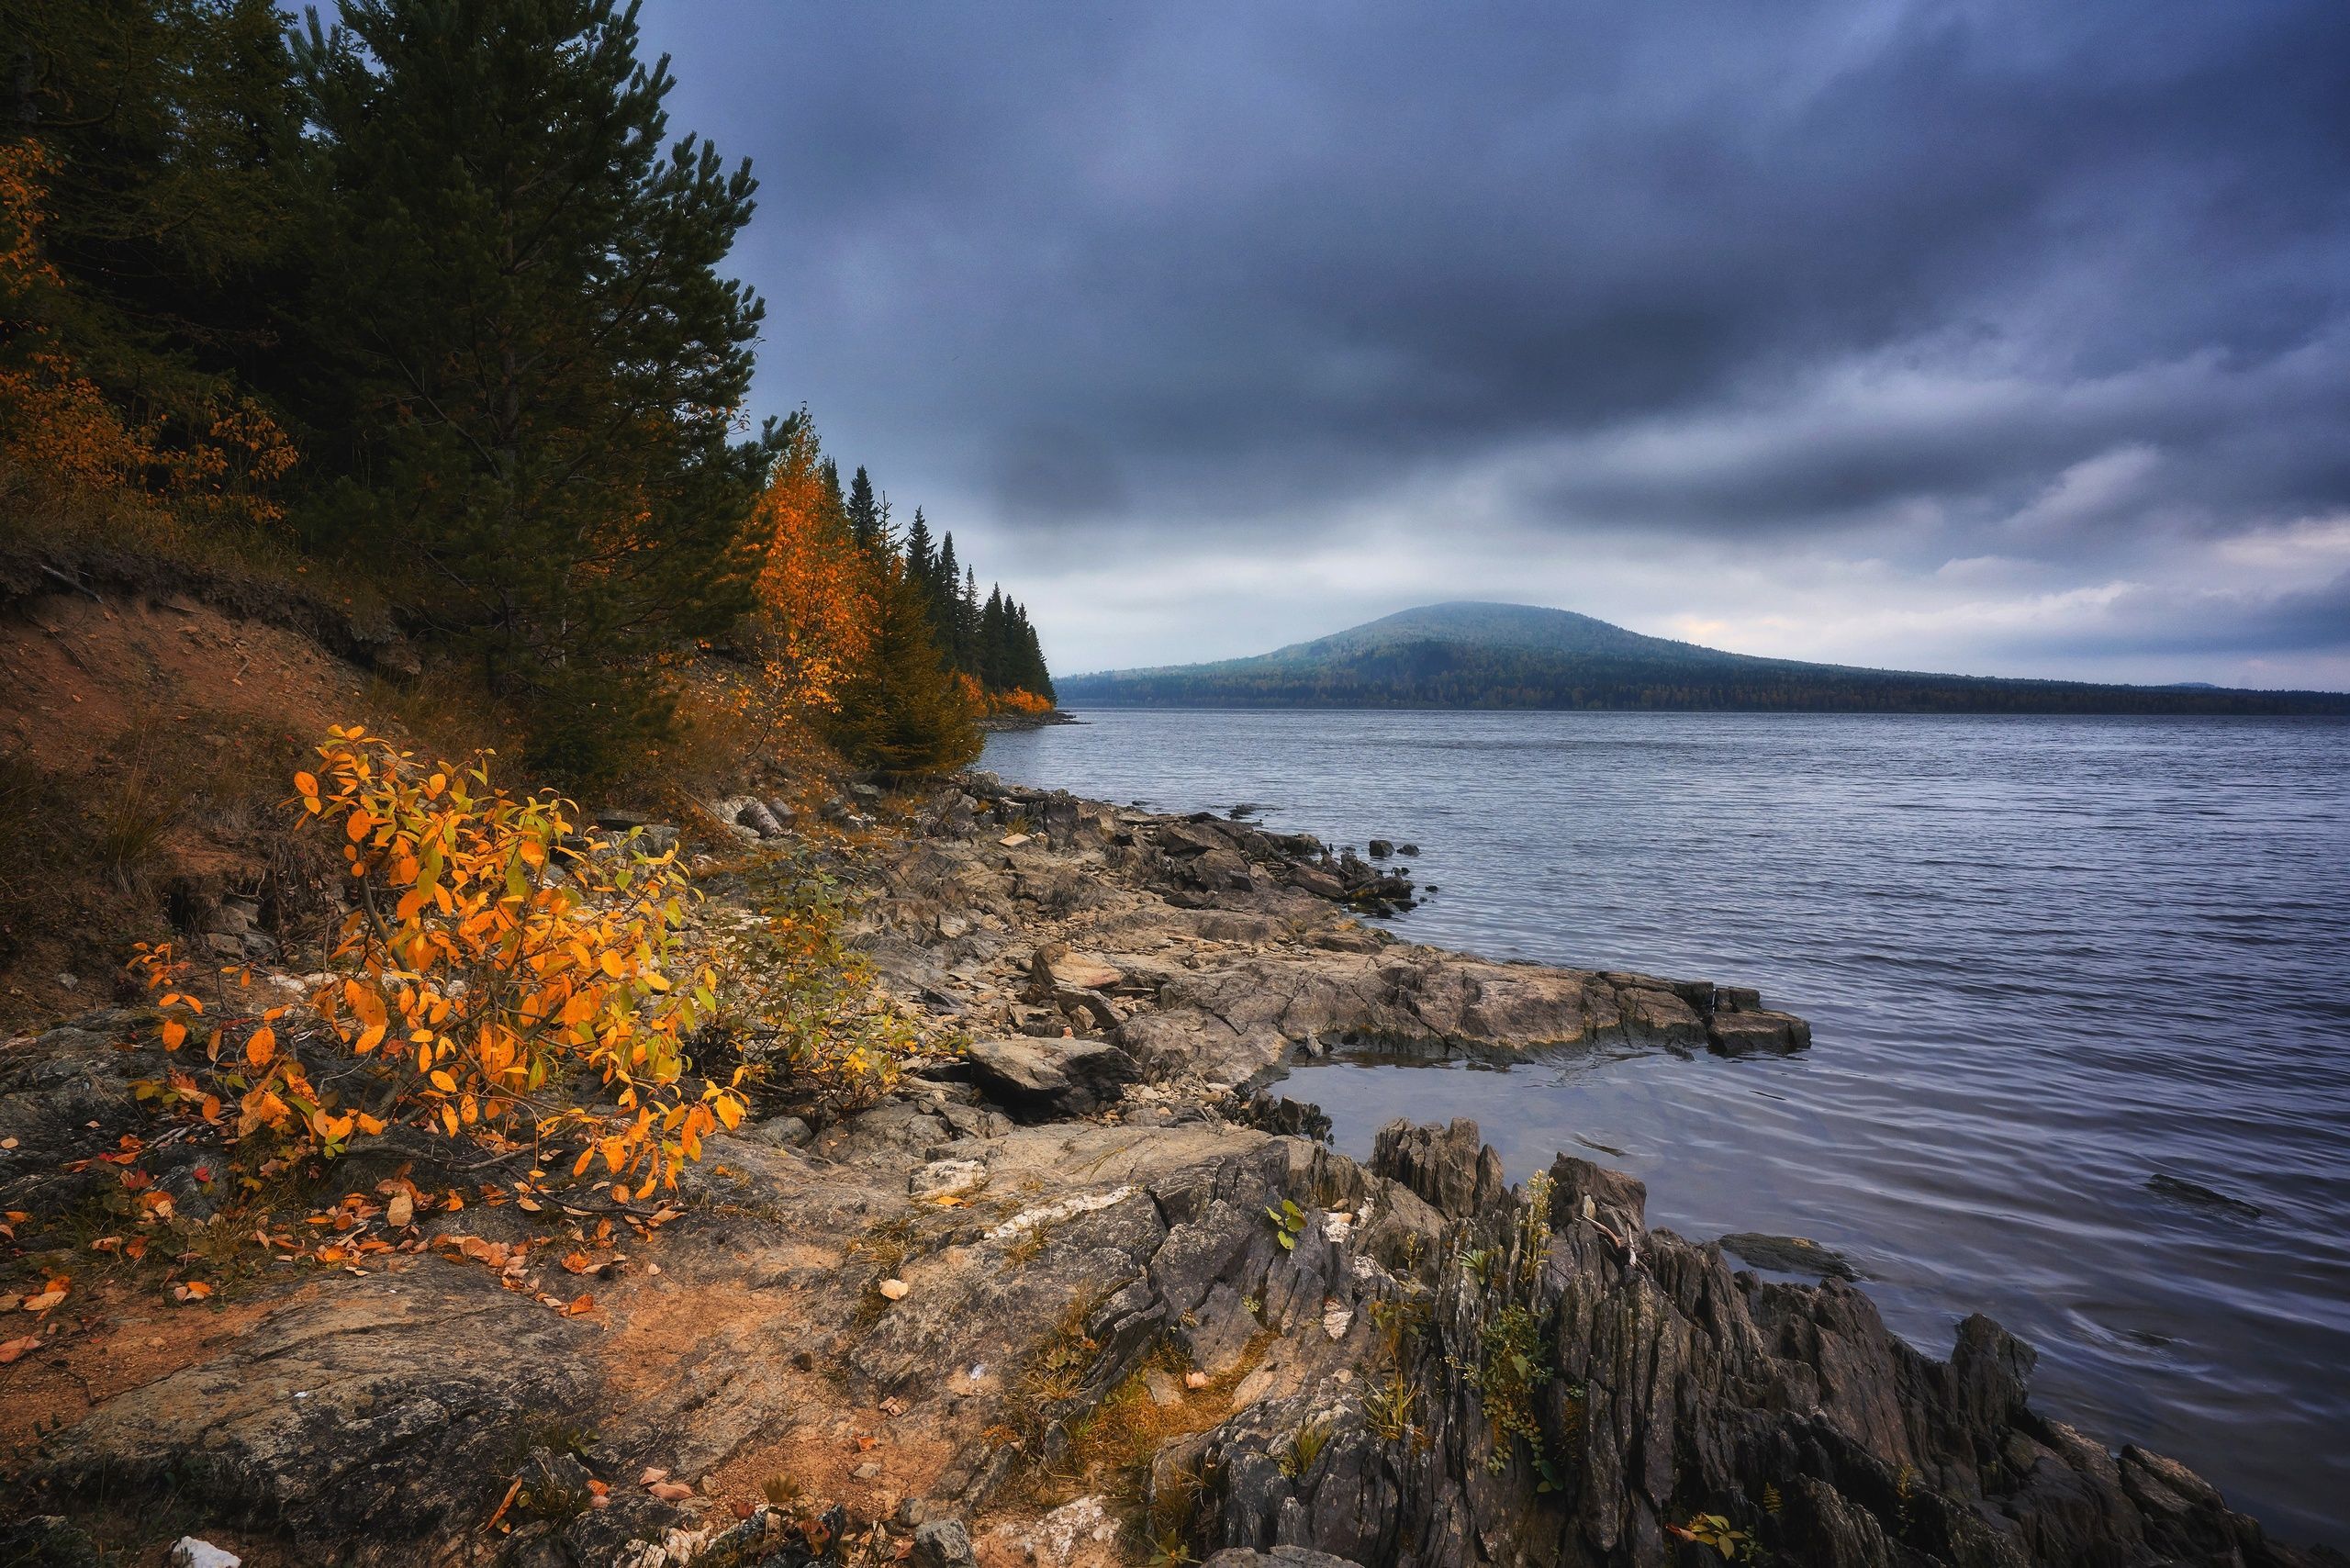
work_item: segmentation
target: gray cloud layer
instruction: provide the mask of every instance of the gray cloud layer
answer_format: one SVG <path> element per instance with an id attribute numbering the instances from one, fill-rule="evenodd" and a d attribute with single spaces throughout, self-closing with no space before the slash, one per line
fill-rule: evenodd
<path id="1" fill-rule="evenodd" d="M 777 408 L 811 400 L 831 446 L 967 537 L 1030 599 L 1063 668 L 1243 653 L 1443 593 L 1547 599 L 1649 629 L 1797 655 L 2139 678 L 2350 685 L 2350 10 L 2334 0 L 1941 5 L 1360 6 L 779 5 L 666 0 L 647 17 L 651 43 L 677 56 L 677 119 L 756 161 L 763 209 L 738 263 L 772 301 L 761 396 Z"/>

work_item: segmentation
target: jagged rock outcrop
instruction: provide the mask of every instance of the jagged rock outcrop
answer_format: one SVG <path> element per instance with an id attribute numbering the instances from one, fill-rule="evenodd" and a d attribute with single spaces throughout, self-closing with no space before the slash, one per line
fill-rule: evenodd
<path id="1" fill-rule="evenodd" d="M 1153 1471 L 1159 1495 L 1197 1492 L 1192 1530 L 1205 1547 L 1302 1547 L 1368 1562 L 1647 1565 L 1745 1556 L 1803 1563 L 2000 1565 L 2303 1564 L 2320 1559 L 2274 1543 L 2182 1465 L 2132 1448 L 2117 1456 L 2028 1405 L 2031 1351 L 1981 1316 L 1962 1323 L 1950 1361 L 1930 1361 L 1888 1332 L 1865 1295 L 1837 1280 L 1812 1286 L 1771 1283 L 1731 1270 L 1718 1249 L 1642 1228 L 1638 1183 L 1563 1156 L 1546 1181 L 1448 1222 L 1438 1258 L 1382 1281 L 1382 1308 L 1403 1327 L 1383 1347 L 1365 1390 L 1330 1383 L 1242 1412 Z M 1375 1166 L 1425 1193 L 1476 1191 L 1481 1157 L 1457 1122 L 1448 1130 L 1389 1128 Z M 1727 1520 L 1729 1551 L 1684 1544 L 1709 1514 Z"/>

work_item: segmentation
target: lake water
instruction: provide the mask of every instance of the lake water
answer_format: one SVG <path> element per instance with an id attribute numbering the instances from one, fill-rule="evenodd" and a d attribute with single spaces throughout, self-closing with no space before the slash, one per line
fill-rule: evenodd
<path id="1" fill-rule="evenodd" d="M 1959 1316 L 1982 1309 L 2039 1348 L 2038 1405 L 2115 1444 L 2134 1440 L 2183 1460 L 2285 1537 L 2350 1545 L 2350 722 L 2329 720 L 1106 711 L 1076 726 L 991 737 L 983 764 L 1013 779 L 1176 811 L 1260 804 L 1274 825 L 1361 846 L 1372 835 L 1418 843 L 1429 902 L 1393 924 L 1414 939 L 1489 954 L 1748 984 L 1816 1025 L 1809 1054 L 1760 1061 L 1610 1051 L 1505 1071 L 1454 1066 L 1310 1066 L 1284 1089 L 1329 1111 L 1341 1146 L 1359 1155 L 1388 1117 L 1473 1116 L 1520 1179 L 1563 1148 L 1637 1173 L 1649 1183 L 1651 1222 L 1701 1238 L 1740 1229 L 1803 1235 L 1844 1250 L 1897 1330 L 1940 1356 Z M 2257 1206 L 2258 1217 L 2149 1188 L 2159 1174 Z"/>

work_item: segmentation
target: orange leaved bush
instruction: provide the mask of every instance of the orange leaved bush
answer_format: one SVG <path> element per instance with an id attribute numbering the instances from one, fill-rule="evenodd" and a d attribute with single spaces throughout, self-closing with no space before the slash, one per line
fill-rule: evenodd
<path id="1" fill-rule="evenodd" d="M 669 972 L 688 887 L 674 849 L 648 855 L 632 835 L 614 844 L 575 834 L 571 804 L 551 795 L 516 798 L 492 787 L 485 766 L 420 765 L 388 741 L 354 727 L 330 730 L 319 773 L 296 776 L 301 811 L 339 834 L 358 900 L 335 952 L 346 972 L 311 1002 L 355 1055 L 377 1057 L 400 1083 L 397 1102 L 452 1137 L 471 1125 L 539 1147 L 576 1144 L 575 1177 L 600 1159 L 620 1201 L 674 1182 L 681 1160 L 698 1159 L 704 1135 L 739 1123 L 745 1106 L 733 1083 L 688 1088 L 683 1037 L 715 1003 L 707 972 L 681 986 Z M 561 1092 L 583 1070 L 598 1077 L 611 1108 L 591 1107 Z"/>
<path id="2" fill-rule="evenodd" d="M 211 1019 L 168 946 L 141 946 L 134 963 L 158 994 L 162 1045 L 175 1052 L 201 1034 L 213 1083 L 176 1071 L 148 1092 L 214 1122 L 234 1099 L 240 1137 L 263 1128 L 306 1137 L 330 1156 L 399 1120 L 533 1155 L 539 1164 L 567 1157 L 574 1178 L 596 1173 L 619 1203 L 675 1186 L 677 1170 L 714 1128 L 737 1126 L 746 1108 L 739 1081 L 688 1082 L 684 1036 L 718 1006 L 709 970 L 681 979 L 672 974 L 689 887 L 674 852 L 646 853 L 635 834 L 613 842 L 576 831 L 571 803 L 551 795 L 515 797 L 492 786 L 485 765 L 421 764 L 387 740 L 356 727 L 330 729 L 318 771 L 296 774 L 297 811 L 341 841 L 354 904 L 333 951 L 338 976 L 309 997 L 310 1008 L 349 1051 L 375 1068 L 352 1100 L 316 1086 L 277 1032 L 290 1007 Z"/>

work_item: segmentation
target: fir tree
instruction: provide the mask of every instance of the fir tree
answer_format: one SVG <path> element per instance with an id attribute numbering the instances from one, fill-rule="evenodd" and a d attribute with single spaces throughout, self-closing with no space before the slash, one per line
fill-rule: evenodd
<path id="1" fill-rule="evenodd" d="M 908 575 L 926 596 L 932 591 L 936 563 L 932 537 L 922 509 L 918 506 L 903 543 L 903 555 Z"/>
<path id="2" fill-rule="evenodd" d="M 730 171 L 690 134 L 666 152 L 667 68 L 638 62 L 635 12 L 606 0 L 497 0 L 461 7 L 427 0 L 347 0 L 332 31 L 313 21 L 295 46 L 319 168 L 314 228 L 324 261 L 310 314 L 353 389 L 341 457 L 350 478 L 314 518 L 324 542 L 366 548 L 412 590 L 408 608 L 473 651 L 493 689 L 528 699 L 543 717 L 540 760 L 558 771 L 592 775 L 614 761 L 625 735 L 659 730 L 666 711 L 634 669 L 654 648 L 724 626 L 749 604 L 742 529 L 771 455 L 771 440 L 733 441 L 763 308 L 754 293 L 714 270 L 754 210 L 748 162 Z"/>
<path id="3" fill-rule="evenodd" d="M 900 555 L 889 552 L 875 563 L 873 638 L 867 663 L 843 692 L 839 710 L 824 724 L 830 738 L 851 760 L 897 779 L 933 776 L 965 765 L 979 754 L 982 738 L 960 682 L 946 665 L 933 634 L 926 592 Z"/>
<path id="4" fill-rule="evenodd" d="M 859 548 L 871 554 L 878 550 L 881 535 L 881 510 L 867 470 L 862 465 L 856 471 L 846 499 L 846 514 L 854 539 Z"/>

